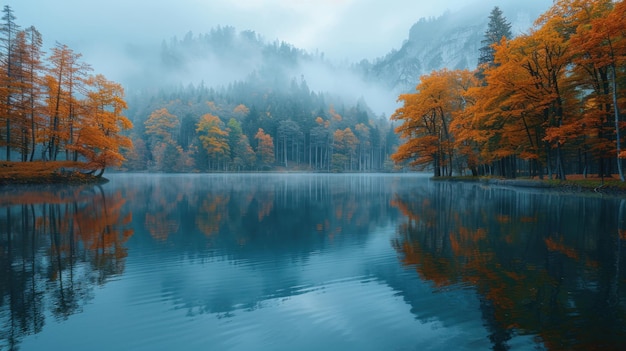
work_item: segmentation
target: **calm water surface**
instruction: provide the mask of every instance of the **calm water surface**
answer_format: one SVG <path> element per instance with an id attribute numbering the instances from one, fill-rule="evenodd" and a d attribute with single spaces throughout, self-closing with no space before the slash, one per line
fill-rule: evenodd
<path id="1" fill-rule="evenodd" d="M 577 196 L 504 188 L 487 188 L 477 183 L 441 183 L 417 175 L 226 175 L 109 175 L 111 181 L 103 186 L 0 189 L 0 350 L 533 350 L 626 350 L 626 232 L 624 200 Z"/>

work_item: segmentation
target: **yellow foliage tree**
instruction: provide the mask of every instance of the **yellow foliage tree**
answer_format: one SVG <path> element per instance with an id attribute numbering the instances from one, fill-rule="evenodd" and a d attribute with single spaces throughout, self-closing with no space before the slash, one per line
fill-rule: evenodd
<path id="1" fill-rule="evenodd" d="M 267 166 L 275 162 L 274 145 L 273 138 L 268 134 L 261 128 L 259 128 L 255 136 L 258 142 L 256 153 L 258 159 L 262 165 Z"/>
<path id="2" fill-rule="evenodd" d="M 217 116 L 210 114 L 204 114 L 201 118 L 196 127 L 196 131 L 201 142 L 209 157 L 209 168 L 219 168 L 219 162 L 228 159 L 230 152 L 230 148 L 228 142 L 228 131 L 224 130 L 223 127 L 224 123 Z"/>

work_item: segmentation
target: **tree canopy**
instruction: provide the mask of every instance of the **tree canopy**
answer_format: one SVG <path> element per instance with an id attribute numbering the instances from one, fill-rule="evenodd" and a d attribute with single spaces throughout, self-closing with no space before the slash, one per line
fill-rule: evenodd
<path id="1" fill-rule="evenodd" d="M 475 79 L 469 79 L 464 71 L 436 71 L 422 77 L 415 93 L 400 95 L 399 100 L 404 104 L 391 117 L 402 122 L 397 131 L 405 141 L 392 156 L 396 162 L 410 161 L 411 165 L 434 169 L 434 175 L 451 175 L 453 170 L 461 174 L 469 170 L 474 174 L 493 174 L 509 177 L 524 175 L 565 179 L 567 174 L 596 172 L 602 176 L 611 176 L 616 169 L 623 181 L 621 163 L 626 154 L 622 150 L 623 109 L 626 104 L 626 40 L 625 1 L 559 0 L 538 19 L 528 33 L 510 39 L 510 27 L 497 7 L 492 11 L 481 54 L 481 64 L 474 73 Z"/>
<path id="2" fill-rule="evenodd" d="M 0 111 L 0 145 L 6 150 L 5 159 L 10 162 L 14 155 L 19 155 L 19 160 L 25 162 L 33 161 L 64 160 L 81 162 L 83 168 L 101 175 L 107 167 L 121 165 L 125 159 L 122 153 L 132 149 L 132 141 L 123 133 L 134 126 L 123 114 L 127 108 L 123 87 L 100 74 L 91 75 L 92 67 L 81 60 L 82 56 L 63 44 L 57 43 L 47 56 L 42 49 L 43 43 L 41 34 L 32 26 L 22 30 L 16 23 L 16 17 L 8 4 L 4 9 L 0 31 Z"/>

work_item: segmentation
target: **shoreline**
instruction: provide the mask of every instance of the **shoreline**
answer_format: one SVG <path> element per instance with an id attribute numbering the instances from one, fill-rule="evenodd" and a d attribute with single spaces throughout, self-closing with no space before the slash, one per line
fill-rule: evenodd
<path id="1" fill-rule="evenodd" d="M 575 195 L 592 195 L 622 197 L 626 197 L 626 183 L 623 183 L 616 179 L 609 178 L 603 181 L 594 178 L 592 179 L 567 180 L 563 181 L 557 180 L 507 179 L 480 177 L 431 177 L 431 181 L 466 182 L 470 183 L 475 182 L 490 186 L 517 188 L 535 189 Z"/>
<path id="2" fill-rule="evenodd" d="M 0 187 L 15 186 L 64 185 L 76 185 L 103 184 L 110 181 L 104 177 L 98 177 L 78 173 L 64 174 L 56 174 L 48 174 L 34 175 L 23 177 L 0 177 Z"/>
<path id="3" fill-rule="evenodd" d="M 95 176 L 89 173 L 84 173 L 80 170 L 90 170 L 84 163 L 71 161 L 46 161 L 20 162 L 0 161 L 0 186 L 5 187 L 5 186 L 42 185 L 69 185 L 92 184 L 100 184 L 108 182 L 107 178 Z"/>
<path id="4" fill-rule="evenodd" d="M 597 177 L 567 179 L 566 181 L 543 179 L 527 179 L 523 178 L 511 179 L 484 177 L 455 176 L 451 177 L 432 177 L 428 180 L 439 182 L 455 182 L 478 183 L 488 186 L 534 189 L 566 193 L 577 195 L 592 194 L 604 196 L 626 197 L 626 183 L 622 182 L 615 178 L 606 178 L 602 180 Z M 7 170 L 12 168 L 5 162 L 0 169 L 0 187 L 13 186 L 64 185 L 75 185 L 104 184 L 110 181 L 105 177 L 98 177 L 78 171 L 74 168 L 64 168 L 68 165 L 59 163 L 45 170 L 40 169 L 28 171 L 22 170 L 15 173 L 9 172 L 3 174 L 3 169 Z M 318 174 L 326 172 L 291 171 L 286 172 L 275 173 L 309 173 Z M 389 174 L 389 172 L 375 172 L 383 174 Z M 112 172 L 122 174 L 127 172 Z M 273 173 L 271 172 L 257 172 L 261 173 Z"/>

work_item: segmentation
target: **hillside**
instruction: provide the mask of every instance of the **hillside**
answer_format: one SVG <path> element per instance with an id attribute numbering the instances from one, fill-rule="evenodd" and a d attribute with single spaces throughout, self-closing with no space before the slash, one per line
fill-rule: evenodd
<path id="1" fill-rule="evenodd" d="M 479 52 L 487 25 L 490 8 L 484 6 L 465 11 L 447 12 L 436 18 L 422 18 L 413 25 L 409 31 L 408 38 L 399 49 L 390 51 L 387 55 L 372 62 L 361 62 L 357 67 L 368 80 L 381 83 L 386 87 L 398 92 L 405 92 L 414 89 L 421 75 L 444 68 L 453 69 L 474 69 L 477 63 Z M 540 4 L 506 4 L 500 7 L 511 24 L 514 34 L 527 32 L 535 18 L 546 8 Z"/>

